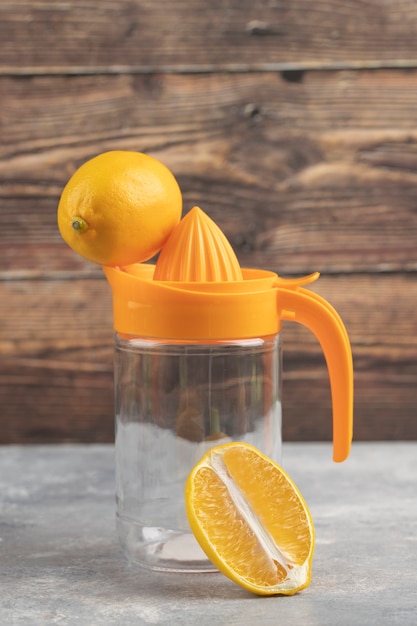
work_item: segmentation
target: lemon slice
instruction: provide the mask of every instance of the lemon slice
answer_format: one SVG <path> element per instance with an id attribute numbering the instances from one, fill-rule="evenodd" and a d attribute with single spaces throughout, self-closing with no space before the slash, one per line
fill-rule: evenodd
<path id="1" fill-rule="evenodd" d="M 311 580 L 312 561 L 314 548 L 314 529 L 312 517 L 301 494 L 293 482 L 281 467 L 252 446 L 244 443 L 230 443 L 211 448 L 193 469 L 188 477 L 185 493 L 187 515 L 193 532 L 202 549 L 221 572 L 247 590 L 260 595 L 293 594 L 308 586 Z"/>

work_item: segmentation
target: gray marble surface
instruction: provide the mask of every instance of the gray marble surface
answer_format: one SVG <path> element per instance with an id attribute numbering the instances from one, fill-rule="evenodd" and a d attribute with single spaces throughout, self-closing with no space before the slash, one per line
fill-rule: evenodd
<path id="1" fill-rule="evenodd" d="M 118 545 L 114 521 L 114 451 L 112 446 L 0 446 L 0 626 L 31 624 L 124 625 L 159 624 L 235 626 L 242 625 L 296 624 L 321 626 L 416 625 L 417 619 L 417 443 L 355 443 L 349 460 L 339 465 L 332 462 L 330 444 L 285 444 L 283 465 L 297 483 L 310 507 L 316 527 L 316 546 L 311 587 L 294 596 L 262 598 L 250 594 L 220 574 L 161 574 L 133 568 L 126 563 Z"/>

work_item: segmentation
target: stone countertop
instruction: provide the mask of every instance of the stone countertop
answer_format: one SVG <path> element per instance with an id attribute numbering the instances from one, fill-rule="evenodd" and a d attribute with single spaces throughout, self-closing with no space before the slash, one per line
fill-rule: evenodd
<path id="1" fill-rule="evenodd" d="M 350 458 L 341 465 L 332 463 L 330 444 L 288 443 L 284 445 L 284 466 L 299 487 L 311 509 L 316 529 L 316 545 L 311 586 L 294 596 L 261 598 L 250 594 L 220 574 L 170 574 L 154 573 L 127 565 L 119 547 L 115 530 L 114 477 L 114 449 L 109 445 L 0 446 L 0 626 L 50 624 L 92 626 L 103 624 L 127 626 L 143 624 L 241 626 L 249 625 L 296 624 L 320 626 L 371 625 L 379 626 L 414 625 L 417 621 L 417 442 L 399 443 L 354 443 Z"/>

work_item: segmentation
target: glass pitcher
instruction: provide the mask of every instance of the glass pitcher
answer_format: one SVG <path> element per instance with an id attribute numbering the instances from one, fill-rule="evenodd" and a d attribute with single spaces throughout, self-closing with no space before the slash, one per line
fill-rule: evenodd
<path id="1" fill-rule="evenodd" d="M 282 361 L 280 333 L 282 320 L 296 321 L 308 327 L 320 342 L 327 362 L 332 392 L 334 461 L 342 461 L 348 456 L 352 437 L 353 385 L 352 358 L 348 336 L 339 316 L 329 303 L 303 287 L 318 278 L 317 274 L 294 280 L 283 279 L 273 272 L 241 268 L 227 239 L 210 218 L 196 207 L 185 216 L 169 237 L 155 265 L 140 263 L 122 268 L 103 268 L 113 292 L 115 344 L 116 495 L 118 532 L 123 549 L 129 560 L 156 570 L 193 572 L 215 570 L 192 535 L 186 518 L 183 492 L 188 473 L 209 447 L 230 441 L 246 441 L 276 461 L 281 462 L 281 397 Z"/>

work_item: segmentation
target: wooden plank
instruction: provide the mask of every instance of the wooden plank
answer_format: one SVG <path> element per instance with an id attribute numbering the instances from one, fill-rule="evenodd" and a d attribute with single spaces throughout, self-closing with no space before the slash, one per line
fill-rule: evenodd
<path id="1" fill-rule="evenodd" d="M 355 381 L 355 438 L 359 440 L 374 440 L 416 439 L 417 435 L 417 422 L 409 417 L 414 414 L 417 401 L 417 350 L 415 304 L 417 295 L 417 283 L 414 275 L 388 275 L 323 276 L 311 288 L 327 299 L 341 315 L 346 325 L 351 341 L 354 361 Z M 331 437 L 331 401 L 325 363 L 314 336 L 299 325 L 286 323 L 284 330 L 285 343 L 284 362 L 284 435 L 286 439 L 327 439 Z"/>
<path id="2" fill-rule="evenodd" d="M 76 279 L 68 280 L 3 281 L 0 285 L 0 371 L 1 443 L 52 441 L 111 441 L 113 436 L 113 395 L 112 376 L 113 358 L 110 290 L 104 279 Z M 350 336 L 354 355 L 356 388 L 355 435 L 358 439 L 407 439 L 417 437 L 415 420 L 410 420 L 417 403 L 417 339 L 415 329 L 415 303 L 417 299 L 417 283 L 414 278 L 401 275 L 323 276 L 313 288 L 334 305 L 344 320 Z M 286 323 L 284 327 L 284 434 L 286 439 L 328 439 L 331 435 L 330 392 L 324 360 L 315 337 L 306 329 L 296 324 Z"/>
<path id="3" fill-rule="evenodd" d="M 197 0 L 178 1 L 122 0 L 107 2 L 87 2 L 83 0 L 69 0 L 65 2 L 31 2 L 24 0 L 0 3 L 0 38 L 2 45 L 0 68 L 3 73 L 66 72 L 106 72 L 166 70 L 171 71 L 208 71 L 223 69 L 238 71 L 252 69 L 365 66 L 395 65 L 416 65 L 417 8 L 415 3 L 407 0 L 364 0 L 360 2 L 293 0 L 289 2 L 259 2 L 254 5 L 252 0 L 203 1 Z"/>
<path id="4" fill-rule="evenodd" d="M 176 175 L 183 190 L 185 211 L 197 203 L 217 221 L 230 239 L 243 265 L 271 268 L 285 274 L 308 272 L 317 269 L 324 272 L 391 271 L 414 271 L 417 266 L 415 195 L 417 180 L 417 131 L 415 127 L 416 72 L 308 72 L 301 83 L 290 84 L 277 75 L 258 74 L 181 76 L 156 76 L 42 77 L 27 79 L 0 78 L 0 98 L 2 102 L 2 142 L 0 146 L 0 239 L 1 270 L 9 277 L 26 272 L 69 271 L 98 276 L 98 268 L 76 257 L 61 240 L 56 225 L 56 209 L 61 190 L 75 168 L 97 152 L 118 148 L 149 152 L 167 164 Z"/>
<path id="5" fill-rule="evenodd" d="M 5 443 L 20 442 L 111 441 L 113 434 L 113 389 L 111 295 L 104 280 L 35 280 L 0 281 L 0 316 L 2 320 L 0 339 L 0 399 L 2 430 L 1 441 Z"/>

